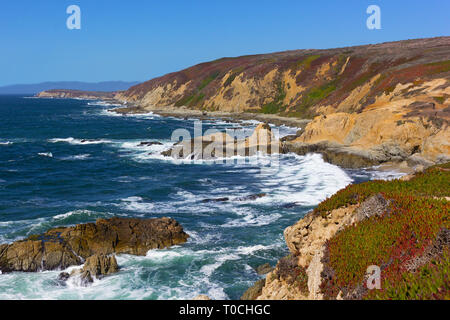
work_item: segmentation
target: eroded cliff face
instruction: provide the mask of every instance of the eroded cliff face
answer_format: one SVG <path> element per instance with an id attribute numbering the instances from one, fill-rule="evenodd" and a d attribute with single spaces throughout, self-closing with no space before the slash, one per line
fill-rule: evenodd
<path id="1" fill-rule="evenodd" d="M 346 226 L 355 219 L 353 214 L 358 205 L 352 205 L 347 207 L 334 210 L 326 218 L 319 215 L 309 214 L 295 224 L 285 229 L 284 233 L 285 241 L 292 255 L 281 260 L 273 271 L 267 275 L 265 284 L 260 295 L 256 300 L 318 300 L 322 299 L 322 295 L 320 291 L 321 277 L 321 273 L 323 270 L 322 260 L 326 241 L 332 238 L 338 230 Z M 289 272 L 285 272 L 288 276 L 283 275 L 284 264 L 286 259 L 292 260 Z M 289 279 L 289 276 L 304 273 L 303 291 L 302 286 L 301 279 Z"/>
<path id="2" fill-rule="evenodd" d="M 376 99 L 374 103 L 357 113 L 338 112 L 325 114 L 317 117 L 305 127 L 305 132 L 294 141 L 306 143 L 316 143 L 326 141 L 362 150 L 376 151 L 381 148 L 386 147 L 391 149 L 397 148 L 400 158 L 407 158 L 413 155 L 435 162 L 445 162 L 449 160 L 450 152 L 450 131 L 448 127 L 450 116 L 449 100 L 450 92 L 449 81 L 445 79 L 435 79 L 429 81 L 425 81 L 417 85 L 413 83 L 399 84 L 388 94 L 384 93 Z M 439 99 L 435 97 L 445 97 L 445 99 Z M 338 110 L 342 108 L 338 105 Z"/>

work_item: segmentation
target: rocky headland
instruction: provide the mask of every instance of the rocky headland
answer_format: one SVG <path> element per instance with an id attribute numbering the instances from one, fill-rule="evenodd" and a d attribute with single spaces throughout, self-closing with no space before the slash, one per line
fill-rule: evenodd
<path id="1" fill-rule="evenodd" d="M 445 165 L 431 167 L 423 172 L 392 181 L 373 181 L 358 185 L 351 185 L 324 201 L 316 208 L 295 224 L 284 230 L 284 238 L 291 254 L 279 260 L 275 269 L 264 278 L 257 281 L 243 296 L 243 300 L 274 300 L 369 299 L 449 299 L 450 285 L 447 272 L 450 265 L 450 162 Z M 368 275 L 367 268 L 374 265 L 381 269 L 381 288 L 370 290 L 367 285 Z"/>
<path id="2" fill-rule="evenodd" d="M 112 101 L 117 93 L 115 92 L 111 92 L 89 91 L 74 90 L 62 89 L 55 89 L 51 90 L 43 91 L 36 95 L 36 97 L 41 98 L 59 98 L 72 99 L 95 100 L 99 100 Z"/>

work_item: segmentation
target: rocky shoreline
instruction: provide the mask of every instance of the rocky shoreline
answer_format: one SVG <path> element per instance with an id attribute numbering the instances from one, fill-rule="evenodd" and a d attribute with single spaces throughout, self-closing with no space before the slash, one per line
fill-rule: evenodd
<path id="1" fill-rule="evenodd" d="M 83 279 L 88 282 L 92 282 L 92 278 L 117 272 L 119 268 L 114 255 L 118 254 L 145 255 L 150 249 L 161 249 L 186 242 L 189 236 L 183 231 L 182 226 L 175 220 L 168 218 L 142 219 L 116 217 L 109 219 L 99 219 L 94 223 L 81 224 L 71 227 L 52 228 L 43 234 L 30 236 L 26 239 L 7 244 L 0 244 L 0 273 L 19 272 L 35 272 L 49 270 L 63 270 L 72 266 L 78 266 L 84 264 L 84 268 L 80 271 Z M 62 274 L 59 278 L 67 280 L 70 274 Z"/>
<path id="2" fill-rule="evenodd" d="M 176 111 L 168 108 L 173 111 L 152 110 L 151 112 L 165 117 L 192 118 L 203 120 L 217 120 L 235 122 L 250 120 L 267 124 L 282 125 L 298 128 L 297 134 L 282 138 L 279 143 L 279 153 L 294 153 L 298 155 L 305 155 L 309 153 L 320 153 L 325 161 L 343 168 L 353 169 L 366 168 L 375 166 L 379 166 L 379 170 L 396 171 L 402 172 L 410 174 L 424 169 L 435 164 L 435 162 L 428 160 L 417 154 L 409 153 L 395 143 L 386 143 L 370 149 L 362 149 L 352 146 L 340 144 L 335 142 L 322 141 L 310 143 L 298 141 L 305 132 L 305 128 L 312 120 L 293 119 L 272 115 L 262 115 L 245 113 L 235 114 L 219 112 L 203 112 L 195 110 L 183 109 L 176 109 Z M 110 111 L 125 115 L 130 114 L 148 113 L 149 110 L 137 107 L 127 107 L 123 108 L 111 109 Z M 444 157 L 437 163 L 445 163 L 449 158 Z M 210 138 L 202 148 L 206 148 L 211 141 Z M 168 156 L 172 153 L 169 149 L 164 155 Z"/>
<path id="3" fill-rule="evenodd" d="M 284 237 L 290 254 L 279 260 L 275 268 L 246 291 L 241 300 L 289 300 L 358 299 L 440 299 L 448 296 L 450 285 L 443 277 L 447 277 L 445 269 L 449 262 L 447 256 L 450 252 L 449 197 L 448 181 L 450 163 L 440 166 L 436 166 L 414 175 L 406 176 L 400 180 L 386 183 L 368 182 L 362 187 L 351 185 L 323 202 L 295 224 L 284 229 Z M 423 205 L 424 200 L 439 218 L 434 220 L 432 225 L 433 231 L 422 237 L 428 237 L 420 251 L 407 249 L 401 239 L 386 243 L 387 250 L 383 259 L 381 254 L 376 254 L 376 261 L 368 259 L 364 252 L 372 242 L 378 244 L 374 252 L 382 251 L 382 237 L 401 237 L 404 233 L 411 237 L 413 246 L 419 246 L 419 238 L 416 233 L 419 228 L 416 224 L 427 224 L 411 220 L 416 215 L 423 214 L 425 207 L 415 207 L 407 209 L 411 200 Z M 380 266 L 386 280 L 378 290 L 371 291 L 367 287 L 366 267 L 381 262 Z M 337 238 L 344 240 L 345 248 L 330 257 Z M 361 259 L 358 263 L 362 273 L 354 274 L 354 261 L 345 261 L 346 257 L 350 259 Z M 402 232 L 396 236 L 394 221 L 402 221 Z M 433 181 L 434 186 L 424 190 L 423 181 Z M 338 278 L 338 274 L 350 274 L 351 278 L 343 280 Z M 433 274 L 421 276 L 420 270 L 437 273 L 435 279 Z M 376 235 L 369 233 L 373 230 L 381 230 L 382 234 Z M 433 271 L 429 271 L 430 266 L 443 266 Z M 404 284 L 397 278 L 410 279 Z M 345 271 L 333 269 L 337 264 Z M 390 226 L 384 229 L 379 229 L 384 223 Z M 361 234 L 357 234 L 358 227 L 365 231 Z M 362 253 L 353 251 L 353 247 L 358 248 Z M 390 266 L 395 264 L 396 268 L 390 270 Z M 409 210 L 416 210 L 416 214 L 410 213 Z M 409 216 L 402 220 L 401 215 Z M 363 243 L 358 244 L 359 237 Z M 348 250 L 350 255 L 346 256 Z"/>

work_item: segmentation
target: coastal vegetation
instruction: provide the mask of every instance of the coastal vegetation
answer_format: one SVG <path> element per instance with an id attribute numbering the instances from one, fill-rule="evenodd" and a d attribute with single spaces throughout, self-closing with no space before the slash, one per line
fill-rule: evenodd
<path id="1" fill-rule="evenodd" d="M 347 227 L 327 242 L 325 252 L 325 276 L 321 286 L 325 298 L 335 298 L 339 292 L 356 294 L 354 298 L 373 299 L 441 299 L 450 297 L 449 260 L 450 203 L 446 197 L 450 197 L 450 177 L 449 164 L 433 167 L 407 181 L 396 180 L 392 181 L 373 181 L 348 187 L 320 204 L 315 212 L 326 216 L 327 212 L 339 207 L 360 202 L 374 194 L 381 193 L 390 204 L 387 210 L 380 216 L 374 216 L 361 222 Z M 365 283 L 366 270 L 369 265 L 381 266 L 382 285 L 380 290 L 367 290 Z"/>

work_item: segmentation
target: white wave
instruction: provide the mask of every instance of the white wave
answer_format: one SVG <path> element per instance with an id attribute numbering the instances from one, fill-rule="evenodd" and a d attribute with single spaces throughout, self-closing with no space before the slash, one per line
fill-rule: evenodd
<path id="1" fill-rule="evenodd" d="M 154 204 L 146 202 L 144 202 L 144 199 L 140 197 L 131 197 L 123 199 L 122 200 L 122 204 L 119 206 L 128 211 L 133 211 L 141 213 L 147 213 L 153 210 L 154 208 Z"/>
<path id="2" fill-rule="evenodd" d="M 0 146 L 12 145 L 14 143 L 10 141 L 5 141 L 7 142 L 0 142 Z"/>
<path id="3" fill-rule="evenodd" d="M 291 135 L 296 135 L 297 131 L 301 128 L 295 127 L 291 127 L 283 125 L 276 127 L 275 125 L 274 128 L 278 130 L 275 130 L 276 133 L 275 136 L 277 139 L 280 139 L 286 136 Z"/>
<path id="4" fill-rule="evenodd" d="M 309 154 L 305 156 L 289 155 L 280 155 L 280 165 L 264 169 L 259 176 L 261 186 L 261 192 L 267 193 L 267 196 L 254 200 L 259 203 L 296 203 L 300 205 L 312 206 L 316 205 L 339 190 L 345 187 L 352 182 L 352 179 L 348 176 L 346 172 L 338 167 L 325 162 L 320 154 Z"/>
<path id="5" fill-rule="evenodd" d="M 74 145 L 86 145 L 97 144 L 112 143 L 112 141 L 111 140 L 101 139 L 78 139 L 71 137 L 67 138 L 57 138 L 49 139 L 48 141 L 52 143 L 61 143 L 63 142 L 68 143 Z"/>
<path id="6" fill-rule="evenodd" d="M 123 115 L 119 113 L 112 111 L 108 109 L 105 109 L 101 110 L 99 114 L 103 116 L 118 117 L 122 117 Z"/>
<path id="7" fill-rule="evenodd" d="M 112 103 L 104 101 L 95 101 L 91 102 L 88 102 L 87 105 L 92 106 L 108 106 L 106 107 L 112 106 L 123 107 L 124 105 L 117 103 Z"/>
<path id="8" fill-rule="evenodd" d="M 408 174 L 406 173 L 405 173 L 393 170 L 388 171 L 376 170 L 380 168 L 377 166 L 372 168 L 375 170 L 364 170 L 363 172 L 368 175 L 369 175 L 371 180 L 391 180 L 398 179 Z"/>
<path id="9" fill-rule="evenodd" d="M 72 211 L 69 211 L 69 212 L 53 216 L 52 219 L 55 220 L 62 220 L 70 217 L 73 216 L 81 215 L 90 217 L 91 216 L 95 216 L 95 217 L 104 215 L 106 214 L 98 212 L 87 210 L 76 210 Z M 106 215 L 111 215 L 107 213 Z"/>
<path id="10" fill-rule="evenodd" d="M 66 160 L 70 161 L 77 160 L 85 160 L 89 158 L 90 156 L 90 154 L 78 154 L 80 155 L 69 156 L 61 158 L 61 160 Z"/>
<path id="11" fill-rule="evenodd" d="M 130 113 L 124 114 L 113 111 L 116 109 L 114 108 L 112 109 L 103 109 L 100 113 L 100 115 L 107 116 L 119 117 L 138 118 L 143 119 L 150 120 L 161 117 L 161 116 L 152 112 L 140 113 Z"/>
<path id="12" fill-rule="evenodd" d="M 246 124 L 248 124 L 256 126 L 260 124 L 261 123 L 263 122 L 256 120 L 242 120 L 241 123 Z"/>
<path id="13" fill-rule="evenodd" d="M 50 152 L 46 153 L 38 153 L 39 156 L 48 157 L 53 158 L 53 154 Z"/>
<path id="14" fill-rule="evenodd" d="M 141 145 L 142 140 L 134 141 L 129 141 L 118 144 L 117 145 L 118 148 L 132 153 L 124 155 L 127 157 L 131 157 L 134 161 L 139 162 L 146 162 L 150 160 L 166 160 L 175 161 L 174 159 L 164 156 L 160 153 L 170 149 L 174 144 L 174 142 L 168 141 L 160 141 L 161 145 L 157 144 L 146 146 L 148 145 Z"/>

